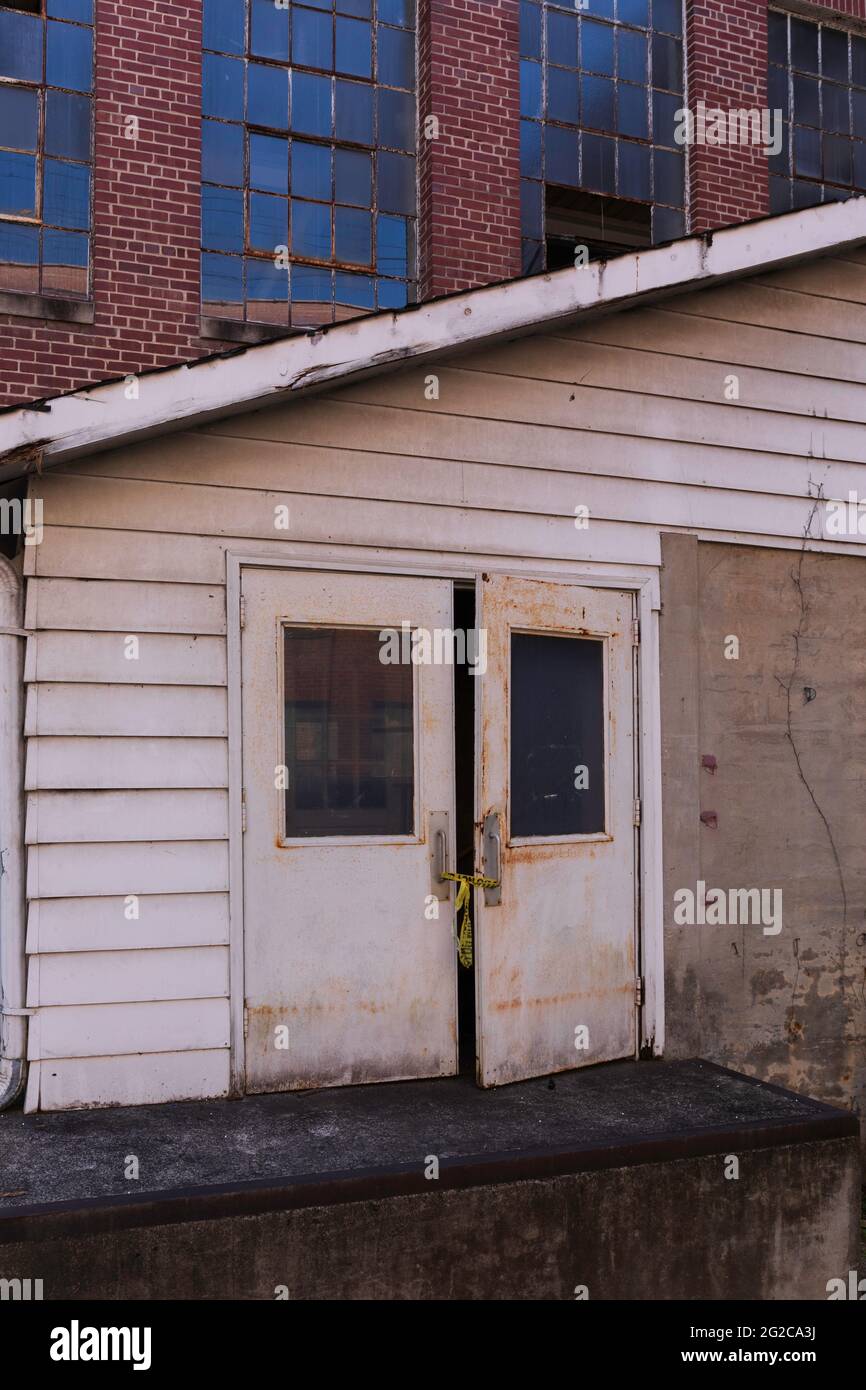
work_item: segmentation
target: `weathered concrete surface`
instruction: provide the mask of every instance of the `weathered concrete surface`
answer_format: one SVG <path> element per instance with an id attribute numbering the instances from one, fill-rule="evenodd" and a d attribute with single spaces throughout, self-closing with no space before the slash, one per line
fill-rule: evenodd
<path id="1" fill-rule="evenodd" d="M 693 536 L 666 534 L 663 538 L 662 693 L 663 710 L 667 1056 L 699 1055 L 861 1113 L 866 1091 L 866 621 L 863 604 L 866 569 L 859 558 L 699 543 Z M 782 931 L 765 935 L 762 925 L 675 925 L 673 893 L 700 881 L 709 889 L 782 888 Z M 739 639 L 739 659 L 725 659 L 725 643 L 731 635 Z M 717 812 L 717 829 L 700 823 L 700 813 Z M 714 773 L 700 766 L 706 754 L 718 760 Z M 804 530 L 813 504 L 804 498 Z"/>
<path id="2" fill-rule="evenodd" d="M 856 1123 L 850 1115 L 700 1062 L 615 1064 L 558 1078 L 485 1092 L 458 1080 L 125 1109 L 0 1118 L 0 1278 L 43 1279 L 45 1298 L 271 1299 L 282 1285 L 293 1299 L 571 1299 L 582 1284 L 592 1299 L 717 1298 L 826 1298 L 826 1282 L 856 1267 L 859 1168 Z M 130 1155 L 139 1159 L 140 1180 L 133 1184 L 122 1176 Z M 426 1178 L 432 1156 L 439 1160 L 439 1178 Z M 731 1154 L 739 1160 L 739 1178 L 729 1177 Z"/>

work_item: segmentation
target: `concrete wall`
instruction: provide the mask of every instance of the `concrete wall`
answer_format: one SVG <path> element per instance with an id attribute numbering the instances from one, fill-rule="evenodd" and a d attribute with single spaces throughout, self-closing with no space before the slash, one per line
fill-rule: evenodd
<path id="1" fill-rule="evenodd" d="M 667 1022 L 667 1057 L 699 1055 L 837 1105 L 862 1110 L 866 1082 L 866 802 L 862 791 L 866 761 L 866 631 L 862 602 L 866 569 L 857 558 L 703 543 L 691 535 L 663 535 L 661 636 Z M 702 881 L 710 888 L 782 888 L 782 931 L 765 935 L 762 925 L 674 925 L 674 892 Z M 726 659 L 726 638 L 739 638 L 739 659 Z M 705 755 L 718 760 L 715 772 L 701 766 Z M 700 821 L 710 811 L 717 815 L 716 826 Z M 804 529 L 811 508 L 803 501 Z"/>
<path id="2" fill-rule="evenodd" d="M 27 1243 L 0 1245 L 0 1277 L 42 1278 L 45 1299 L 273 1299 L 280 1285 L 292 1300 L 367 1299 L 573 1300 L 580 1285 L 590 1300 L 827 1299 L 827 1281 L 856 1269 L 857 1140 L 850 1138 L 755 1150 L 742 1154 L 739 1181 L 726 1180 L 724 1154 L 536 1180 L 297 1210 L 88 1233 L 94 1229 L 89 1209 L 56 1218 L 29 1218 Z M 81 1233 L 52 1237 L 51 1228 L 80 1218 Z"/>

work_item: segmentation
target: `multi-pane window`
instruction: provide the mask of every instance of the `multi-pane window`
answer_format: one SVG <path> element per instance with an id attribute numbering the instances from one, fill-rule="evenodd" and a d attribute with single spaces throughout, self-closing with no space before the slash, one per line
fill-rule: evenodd
<path id="1" fill-rule="evenodd" d="M 280 7 L 271 0 L 204 0 L 202 191 L 202 298 L 205 315 L 279 325 L 317 325 L 376 310 L 401 308 L 414 297 L 416 195 L 416 61 L 415 0 L 295 0 Z"/>
<path id="2" fill-rule="evenodd" d="M 12 0 L 0 4 L 0 290 L 79 298 L 87 297 L 89 286 L 89 236 L 91 216 L 93 49 L 93 0 Z"/>
<path id="3" fill-rule="evenodd" d="M 783 138 L 780 152 L 770 157 L 770 205 L 773 213 L 845 198 L 855 191 L 866 191 L 866 38 L 778 12 L 769 12 L 769 50 L 768 107 L 783 112 Z"/>
<path id="4" fill-rule="evenodd" d="M 576 239 L 600 250 L 675 238 L 684 232 L 685 182 L 684 153 L 674 139 L 678 112 L 683 106 L 682 0 L 590 0 L 585 8 L 576 7 L 573 0 L 521 0 L 521 147 L 524 271 L 528 273 L 570 262 Z"/>

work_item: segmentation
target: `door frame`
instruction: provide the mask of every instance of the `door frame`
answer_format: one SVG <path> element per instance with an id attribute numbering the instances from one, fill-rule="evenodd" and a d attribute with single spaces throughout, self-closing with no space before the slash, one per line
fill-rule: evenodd
<path id="1" fill-rule="evenodd" d="M 454 564 L 427 565 L 390 555 L 380 560 L 348 557 L 346 547 L 340 547 L 339 558 L 326 556 L 320 543 L 294 544 L 289 558 L 283 548 L 265 548 L 256 553 L 226 548 L 229 864 L 230 1097 L 245 1095 L 243 775 L 241 584 L 243 569 L 257 567 L 286 570 L 315 569 L 473 582 L 478 586 L 482 571 L 631 592 L 640 633 L 636 666 L 635 713 L 638 793 L 642 809 L 637 836 L 638 857 L 636 930 L 638 970 L 645 984 L 636 1053 L 661 1057 L 664 1047 L 664 984 L 661 728 L 659 645 L 660 586 L 658 569 L 644 565 L 626 566 L 584 562 L 539 569 L 537 559 L 456 557 Z"/>

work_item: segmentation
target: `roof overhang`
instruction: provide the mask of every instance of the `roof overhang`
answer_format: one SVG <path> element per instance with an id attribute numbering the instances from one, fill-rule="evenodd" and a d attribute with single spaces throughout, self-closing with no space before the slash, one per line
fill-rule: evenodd
<path id="1" fill-rule="evenodd" d="M 589 265 L 476 289 L 401 311 L 356 319 L 333 327 L 141 374 L 136 398 L 129 399 L 128 378 L 108 382 L 0 413 L 0 481 L 33 469 L 162 433 L 300 397 L 402 364 L 421 364 L 482 344 L 518 337 L 549 325 L 567 325 L 593 315 L 649 304 L 664 298 L 783 267 L 866 243 L 866 195 L 696 236 Z"/>

